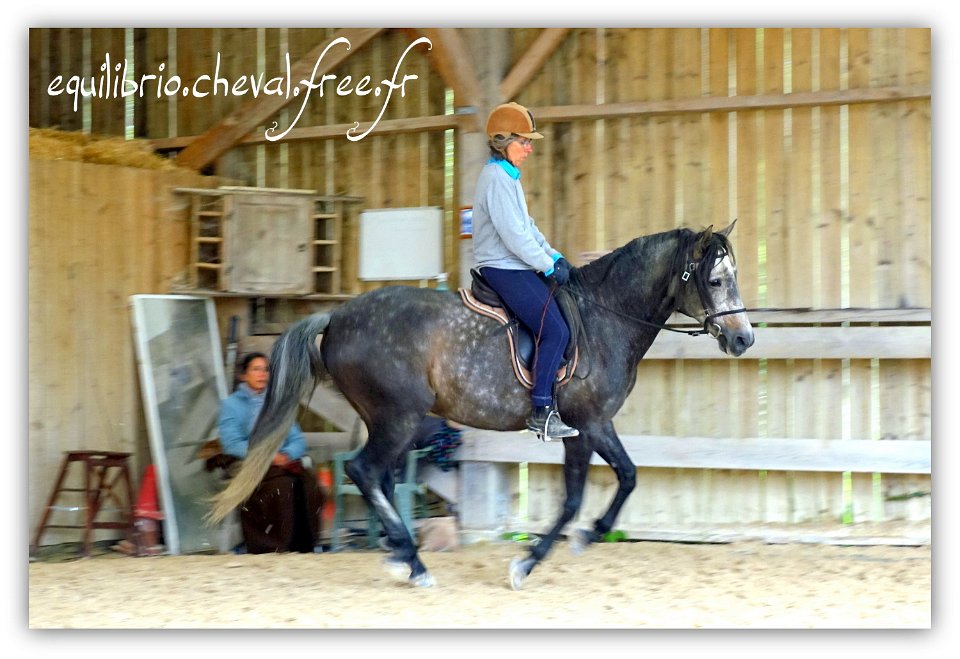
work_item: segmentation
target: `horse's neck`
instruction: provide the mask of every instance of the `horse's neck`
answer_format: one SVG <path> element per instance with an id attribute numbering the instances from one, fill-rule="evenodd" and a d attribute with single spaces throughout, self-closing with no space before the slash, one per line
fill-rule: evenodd
<path id="1" fill-rule="evenodd" d="M 637 362 L 652 343 L 659 331 L 654 325 L 663 325 L 674 309 L 675 301 L 671 295 L 671 281 L 677 275 L 672 272 L 678 241 L 673 232 L 639 238 L 581 269 L 581 283 L 585 296 L 612 310 L 606 313 L 617 318 L 617 322 L 605 323 L 616 335 L 608 338 L 627 345 Z M 598 313 L 596 309 L 590 309 L 590 314 Z M 591 304 L 587 303 L 581 308 L 590 308 Z"/>
<path id="2" fill-rule="evenodd" d="M 586 292 L 621 312 L 653 322 L 657 317 L 664 321 L 673 310 L 674 301 L 671 297 L 671 283 L 677 274 L 672 271 L 679 241 L 677 231 L 639 238 L 581 268 L 581 280 Z"/>

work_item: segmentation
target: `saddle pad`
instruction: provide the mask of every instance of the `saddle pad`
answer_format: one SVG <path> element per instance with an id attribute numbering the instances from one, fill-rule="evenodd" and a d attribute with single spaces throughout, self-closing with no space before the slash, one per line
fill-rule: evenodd
<path id="1" fill-rule="evenodd" d="M 517 349 L 516 325 L 512 322 L 503 307 L 497 307 L 478 301 L 471 290 L 460 287 L 459 292 L 464 305 L 469 309 L 479 314 L 495 320 L 502 325 L 507 326 L 506 334 L 510 351 L 510 360 L 517 379 L 527 389 L 533 389 L 533 376 L 529 369 L 521 362 Z M 561 367 L 556 374 L 557 386 L 562 386 L 571 380 L 577 366 L 579 351 L 574 352 L 574 359 Z"/>

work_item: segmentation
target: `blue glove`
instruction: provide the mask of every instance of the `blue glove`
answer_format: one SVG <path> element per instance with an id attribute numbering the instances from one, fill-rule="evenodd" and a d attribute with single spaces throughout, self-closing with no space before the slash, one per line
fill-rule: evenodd
<path id="1" fill-rule="evenodd" d="M 554 263 L 554 266 L 552 276 L 560 286 L 565 285 L 569 280 L 571 270 L 571 266 L 565 258 L 561 257 Z"/>

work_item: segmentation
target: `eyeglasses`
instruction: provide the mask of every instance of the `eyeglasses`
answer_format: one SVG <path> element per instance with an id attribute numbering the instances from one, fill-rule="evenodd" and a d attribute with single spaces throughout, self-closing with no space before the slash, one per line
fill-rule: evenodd
<path id="1" fill-rule="evenodd" d="M 532 140 L 528 138 L 519 137 L 515 140 L 524 148 L 532 148 Z"/>

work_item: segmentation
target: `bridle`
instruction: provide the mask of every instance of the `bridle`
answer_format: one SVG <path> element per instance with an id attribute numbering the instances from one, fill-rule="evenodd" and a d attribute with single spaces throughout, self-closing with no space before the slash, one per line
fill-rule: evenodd
<path id="1" fill-rule="evenodd" d="M 718 311 L 714 313 L 709 313 L 708 305 L 704 301 L 705 296 L 701 286 L 698 285 L 698 295 L 702 308 L 703 306 L 704 320 L 702 326 L 703 330 L 690 331 L 684 332 L 692 336 L 710 333 L 710 325 L 716 327 L 718 334 L 722 328 L 716 323 L 710 322 L 714 319 L 722 316 L 743 313 L 747 311 L 745 307 L 723 311 Z M 680 278 L 682 285 L 687 283 L 691 277 L 691 273 L 695 272 L 700 266 L 700 262 L 695 261 L 691 261 L 684 270 Z M 666 327 L 662 327 L 671 331 L 680 331 Z"/>
<path id="2" fill-rule="evenodd" d="M 710 332 L 711 326 L 716 327 L 718 334 L 721 330 L 719 324 L 710 322 L 714 319 L 722 316 L 746 312 L 747 308 L 741 308 L 713 313 L 709 313 L 708 305 L 704 303 L 704 293 L 698 285 L 698 297 L 703 308 L 704 318 L 701 330 L 684 330 L 656 323 L 613 309 L 575 291 L 568 291 L 573 295 L 578 298 L 630 321 L 663 330 L 694 336 L 706 334 L 714 335 Z M 671 284 L 671 289 L 684 286 L 690 281 L 691 275 L 701 267 L 701 261 L 690 261 L 684 268 L 678 278 L 673 280 Z M 675 292 L 672 297 L 676 298 Z"/>

